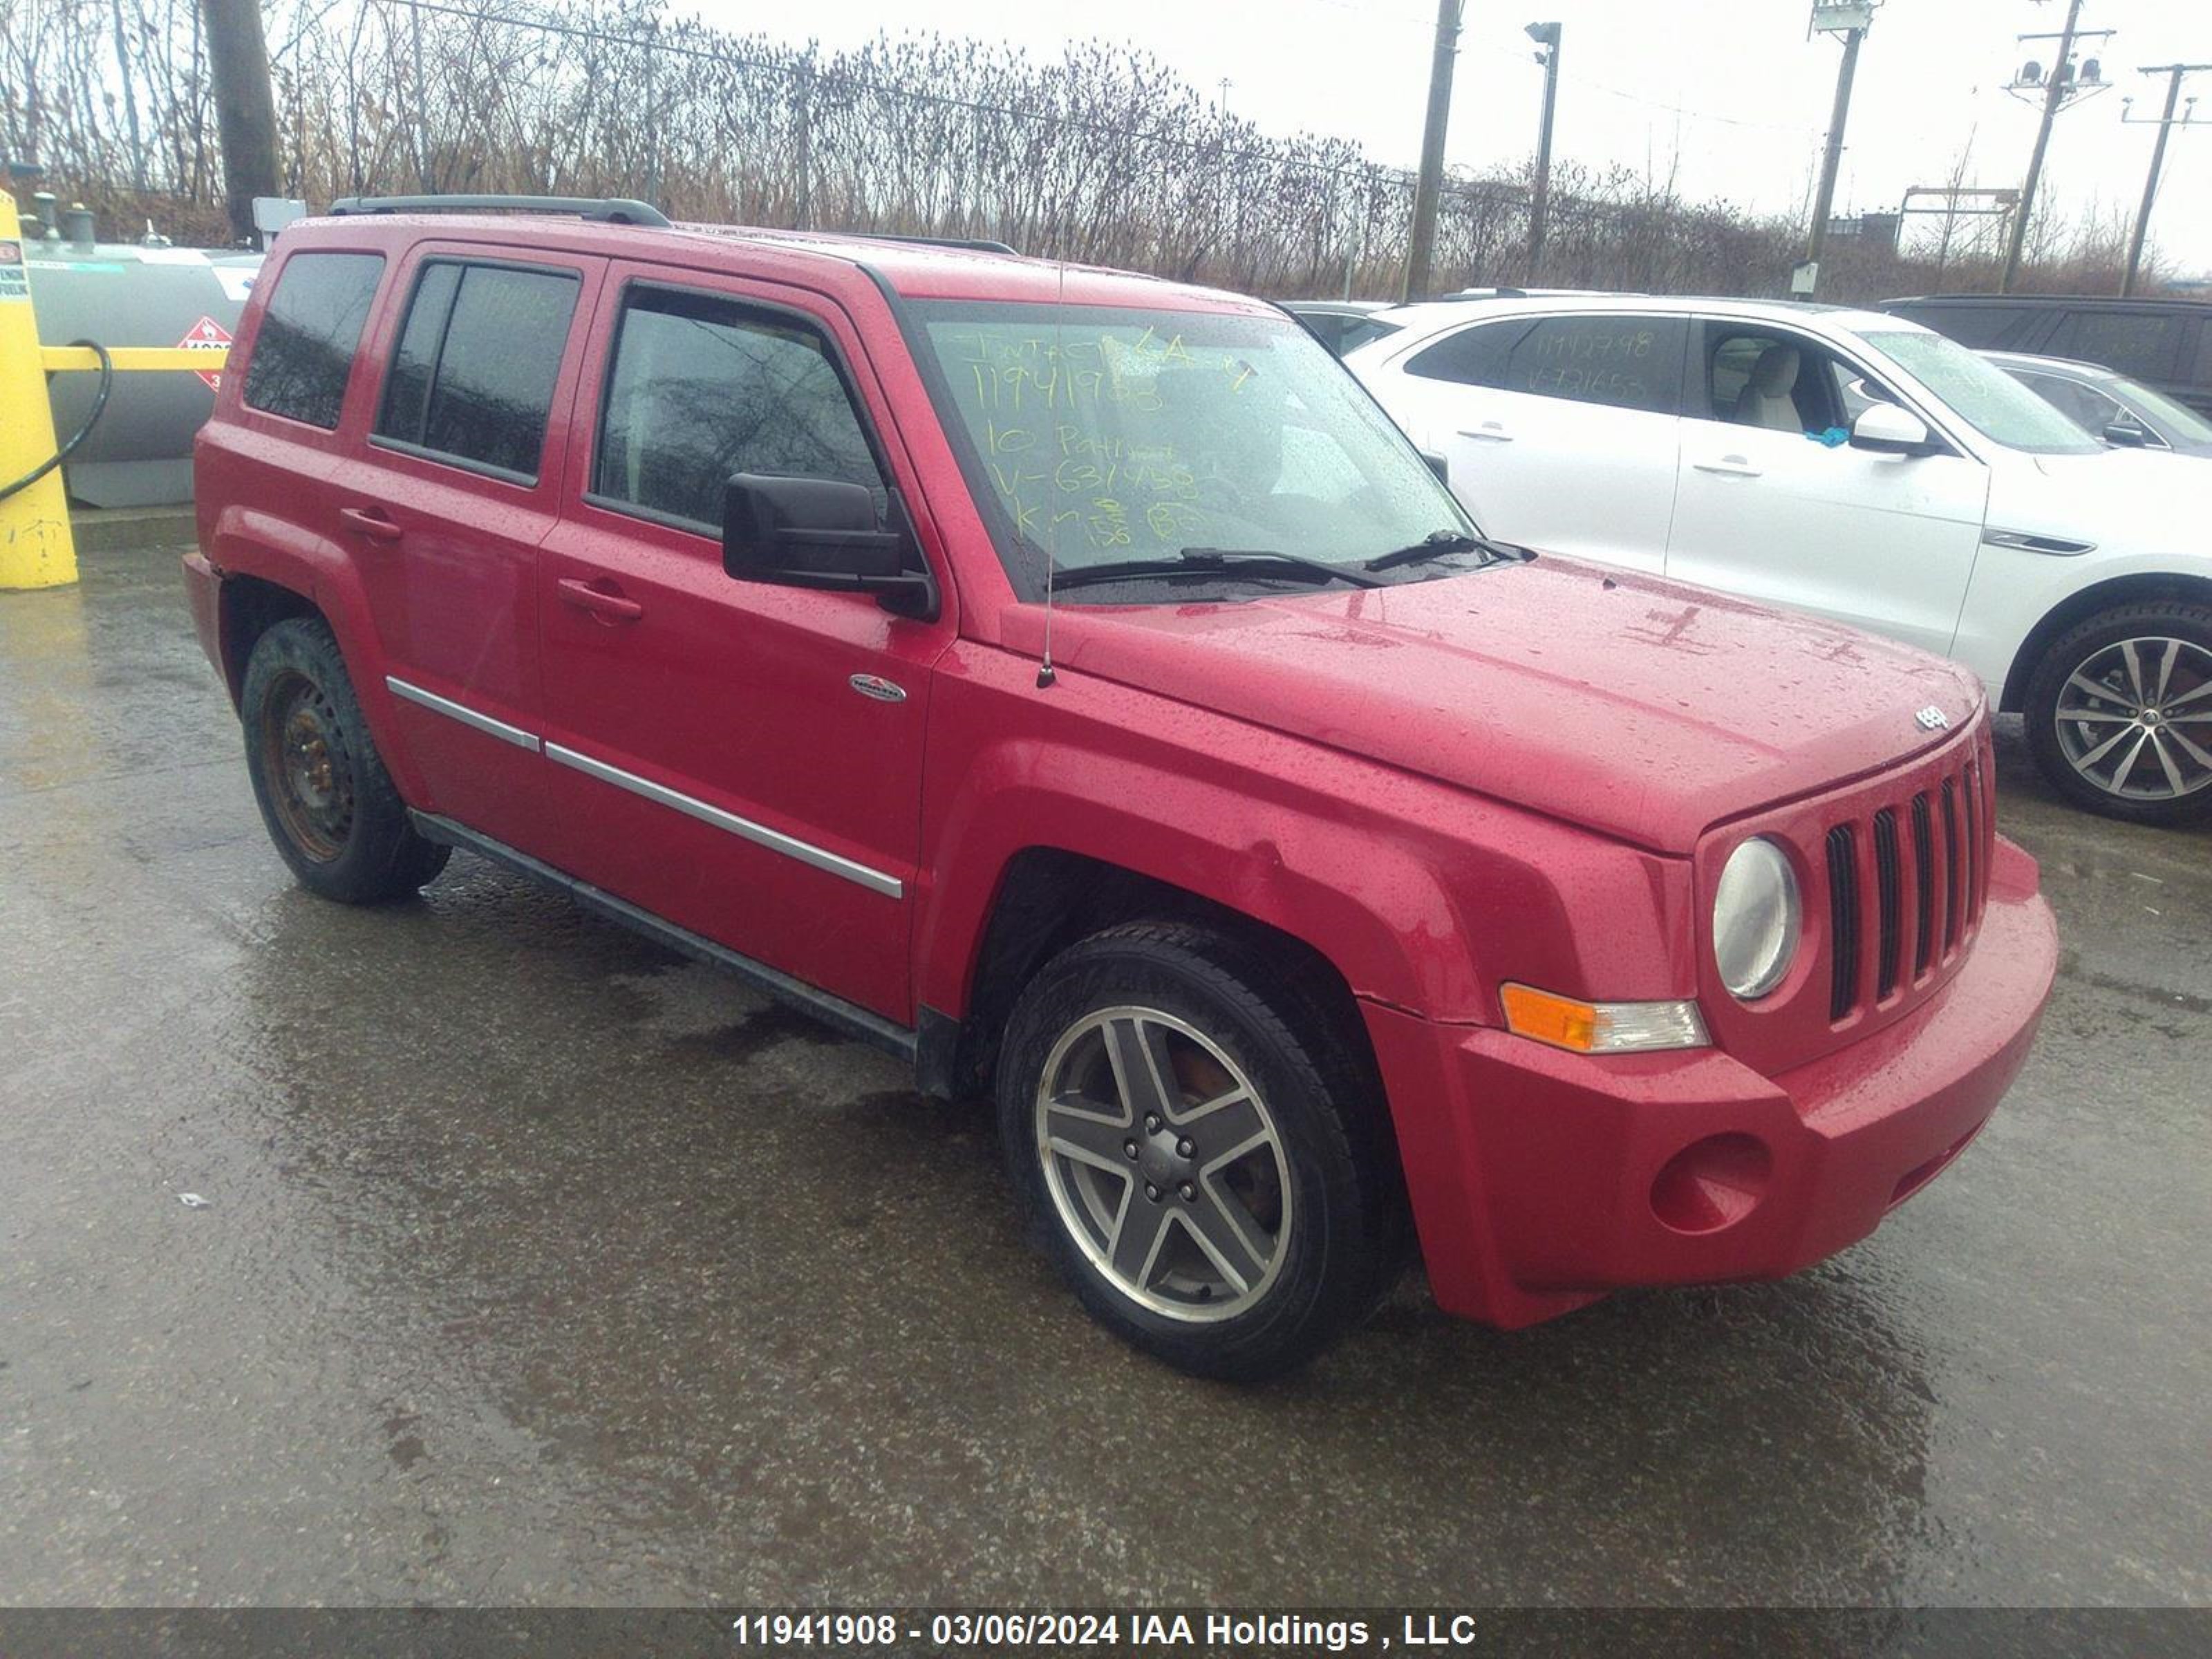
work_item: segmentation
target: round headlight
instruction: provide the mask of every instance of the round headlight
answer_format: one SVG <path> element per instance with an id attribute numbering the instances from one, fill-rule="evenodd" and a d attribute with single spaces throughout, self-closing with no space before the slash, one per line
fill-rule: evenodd
<path id="1" fill-rule="evenodd" d="M 1749 1001 L 1771 993 L 1785 977 L 1796 954 L 1801 936 L 1801 905 L 1796 881 L 1788 859 L 1772 842 L 1755 836 L 1739 846 L 1725 862 L 1713 902 L 1716 961 L 1724 986 L 1739 1000 Z"/>

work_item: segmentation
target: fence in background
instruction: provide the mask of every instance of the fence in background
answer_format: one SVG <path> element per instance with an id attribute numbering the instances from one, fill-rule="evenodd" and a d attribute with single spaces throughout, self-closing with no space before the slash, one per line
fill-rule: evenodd
<path id="1" fill-rule="evenodd" d="M 1113 264 L 1272 294 L 1394 295 L 1410 222 L 1412 178 L 1338 139 L 1273 137 L 1223 112 L 1160 58 L 1091 43 L 1042 63 L 1002 47 L 925 34 L 831 53 L 671 21 L 637 3 L 607 9 L 568 0 L 274 0 L 267 19 L 289 192 L 308 198 L 425 190 L 650 196 L 679 218 L 989 236 L 1040 254 Z M 151 214 L 177 239 L 221 235 L 219 164 L 204 46 L 194 0 L 0 0 L 0 151 L 41 161 L 56 188 L 99 207 L 112 234 Z M 1781 292 L 1802 233 L 1795 222 L 1682 200 L 1670 178 L 1556 167 L 1543 280 L 1556 284 L 1662 290 Z M 1447 186 L 1435 260 L 1440 286 L 1528 281 L 1526 173 L 1512 169 Z M 1835 249 L 1822 291 L 1838 297 L 1971 284 L 1978 266 L 1917 260 L 1874 244 Z M 2039 248 L 2047 287 L 2116 270 L 2121 248 L 2045 227 Z"/>

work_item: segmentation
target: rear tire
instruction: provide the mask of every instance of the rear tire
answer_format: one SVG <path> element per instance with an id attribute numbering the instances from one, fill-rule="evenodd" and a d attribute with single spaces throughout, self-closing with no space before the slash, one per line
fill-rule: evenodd
<path id="1" fill-rule="evenodd" d="M 2148 824 L 2188 824 L 2212 817 L 2212 607 L 2170 600 L 2119 605 L 2084 620 L 2051 644 L 2030 679 L 2025 700 L 2027 732 L 2034 758 L 2052 785 L 2075 804 L 2106 816 Z"/>
<path id="2" fill-rule="evenodd" d="M 1146 922 L 1107 929 L 1064 951 L 1036 974 L 1010 1016 L 997 1073 L 1001 1140 L 1018 1200 L 1047 1250 L 1087 1310 L 1127 1341 L 1192 1374 L 1246 1382 L 1273 1376 L 1302 1364 L 1365 1316 L 1396 1281 L 1409 1238 L 1402 1185 L 1379 1091 L 1336 1019 L 1237 942 L 1196 927 Z"/>
<path id="3" fill-rule="evenodd" d="M 386 902 L 410 896 L 442 871 L 451 849 L 419 836 L 374 744 L 335 639 L 319 618 L 295 617 L 275 623 L 255 642 L 243 681 L 241 708 L 248 770 L 258 804 L 272 841 L 301 885 L 324 897 L 355 905 Z"/>

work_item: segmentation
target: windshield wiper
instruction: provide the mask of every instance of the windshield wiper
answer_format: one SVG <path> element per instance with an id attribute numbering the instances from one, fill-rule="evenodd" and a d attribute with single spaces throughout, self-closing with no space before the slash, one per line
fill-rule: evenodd
<path id="1" fill-rule="evenodd" d="M 1506 550 L 1486 540 L 1455 531 L 1439 529 L 1416 543 L 1389 551 L 1364 562 L 1364 569 L 1376 571 L 1468 551 L 1480 550 L 1494 558 L 1512 556 Z"/>
<path id="2" fill-rule="evenodd" d="M 1173 556 L 1125 559 L 1054 572 L 1054 587 L 1061 589 L 1146 578 L 1184 579 L 1244 574 L 1317 585 L 1338 581 L 1364 588 L 1385 585 L 1355 567 L 1342 566 L 1274 550 L 1237 550 L 1197 546 L 1184 548 Z"/>

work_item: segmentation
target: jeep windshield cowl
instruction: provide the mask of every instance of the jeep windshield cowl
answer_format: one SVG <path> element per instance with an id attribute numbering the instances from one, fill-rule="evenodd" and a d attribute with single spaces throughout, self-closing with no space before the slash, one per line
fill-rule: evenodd
<path id="1" fill-rule="evenodd" d="M 915 346 L 932 395 L 1013 587 L 1024 600 L 1043 598 L 1048 565 L 1060 574 L 1158 560 L 1171 564 L 1192 547 L 1264 550 L 1288 563 L 1328 564 L 1360 586 L 1366 562 L 1439 536 L 1474 537 L 1474 526 L 1405 437 L 1338 362 L 1290 319 L 1245 313 L 1019 302 L 915 301 Z M 1171 579 L 1176 596 L 1247 599 L 1284 589 L 1259 561 L 1231 561 Z M 1161 581 L 1085 583 L 1070 602 L 1117 603 L 1159 596 Z M 1442 562 L 1394 568 L 1389 580 L 1415 580 L 1459 568 Z"/>

